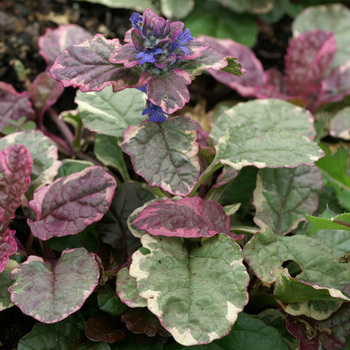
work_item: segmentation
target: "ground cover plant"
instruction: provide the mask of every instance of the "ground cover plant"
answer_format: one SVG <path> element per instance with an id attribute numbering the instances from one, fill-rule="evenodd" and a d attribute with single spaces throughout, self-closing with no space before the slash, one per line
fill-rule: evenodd
<path id="1" fill-rule="evenodd" d="M 31 83 L 19 61 L 17 68 L 26 88 L 21 93 L 8 83 L 0 82 L 1 129 L 0 152 L 0 311 L 18 310 L 33 321 L 33 328 L 18 341 L 17 349 L 26 349 L 259 349 L 346 349 L 350 347 L 350 178 L 348 172 L 350 57 L 345 33 L 349 25 L 350 11 L 346 6 L 336 5 L 310 7 L 296 17 L 285 61 L 285 71 L 265 70 L 250 48 L 231 40 L 202 36 L 195 38 L 182 22 L 161 17 L 150 8 L 133 13 L 123 42 L 116 38 L 108 39 L 102 34 L 93 35 L 77 25 L 70 24 L 47 30 L 38 40 L 39 51 L 46 63 L 46 69 Z M 190 85 L 202 74 L 209 74 L 245 97 L 257 97 L 243 101 L 219 101 L 213 110 L 196 116 L 196 109 L 186 106 L 190 101 Z M 64 90 L 76 87 L 75 108 L 58 113 L 54 107 Z"/>

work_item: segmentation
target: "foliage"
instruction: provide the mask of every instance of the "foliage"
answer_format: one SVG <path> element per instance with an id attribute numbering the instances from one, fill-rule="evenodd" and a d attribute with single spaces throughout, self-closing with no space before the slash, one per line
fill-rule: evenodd
<path id="1" fill-rule="evenodd" d="M 294 22 L 295 38 L 291 39 L 285 61 L 285 75 L 275 70 L 266 72 L 251 50 L 236 41 L 203 36 L 196 40 L 183 23 L 159 17 L 150 6 L 131 16 L 131 29 L 126 32 L 124 42 L 97 34 L 93 36 L 77 26 L 67 25 L 46 32 L 39 40 L 40 51 L 48 66 L 21 94 L 8 84 L 0 83 L 0 105 L 5 112 L 0 124 L 3 134 L 0 143 L 0 311 L 14 306 L 36 320 L 35 328 L 20 340 L 17 349 L 194 349 L 290 349 L 299 341 L 300 349 L 344 349 L 350 332 L 350 256 L 350 212 L 350 182 L 348 172 L 348 147 L 332 152 L 325 142 L 331 137 L 349 141 L 348 105 L 344 97 L 350 93 L 348 61 L 341 61 L 347 54 L 337 26 L 329 25 L 326 32 L 318 27 L 312 16 L 330 18 L 342 8 L 347 19 L 347 8 L 332 5 L 329 13 L 316 7 L 301 13 Z M 210 124 L 192 119 L 183 109 L 190 98 L 189 84 L 205 71 L 245 96 L 254 96 L 258 99 L 237 103 L 220 103 L 210 114 Z M 272 9 L 273 1 L 218 1 L 239 12 L 259 13 Z M 53 106 L 67 86 L 77 87 L 76 109 L 58 115 Z M 160 1 L 163 13 L 170 17 L 176 2 Z M 60 133 L 49 131 L 42 120 L 49 115 Z M 25 217 L 27 234 L 13 225 L 20 216 Z M 329 128 L 322 128 L 321 111 L 329 111 Z M 26 130 L 25 121 L 35 122 L 38 130 Z"/>

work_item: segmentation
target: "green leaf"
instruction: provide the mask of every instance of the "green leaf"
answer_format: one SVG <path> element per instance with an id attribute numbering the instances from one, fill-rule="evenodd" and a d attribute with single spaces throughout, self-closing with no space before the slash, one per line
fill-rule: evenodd
<path id="1" fill-rule="evenodd" d="M 227 129 L 233 127 L 243 124 L 265 132 L 275 128 L 285 131 L 293 131 L 294 135 L 305 136 L 313 140 L 316 134 L 313 124 L 313 116 L 309 111 L 285 101 L 276 99 L 260 99 L 238 104 L 222 112 L 222 113 L 215 122 L 212 128 L 210 135 L 216 143 L 220 137 L 224 136 Z"/>
<path id="2" fill-rule="evenodd" d="M 342 298 L 338 299 L 332 296 L 333 291 L 326 288 L 320 288 L 316 289 L 312 286 L 302 282 L 295 278 L 291 278 L 288 272 L 274 267 L 273 274 L 276 278 L 276 282 L 274 291 L 274 295 L 278 301 L 283 310 L 289 314 L 295 316 L 303 315 L 318 320 L 323 320 L 327 318 L 336 311 L 337 311 L 344 301 Z M 287 303 L 287 305 L 282 305 Z"/>
<path id="3" fill-rule="evenodd" d="M 119 137 L 123 137 L 124 131 L 131 125 L 137 125 L 146 118 L 141 114 L 145 107 L 146 95 L 142 92 L 136 89 L 126 89 L 117 93 L 113 92 L 112 86 L 107 86 L 101 91 L 88 92 L 84 93 L 78 90 L 75 101 L 78 105 L 79 113 L 85 127 L 98 133 Z"/>
<path id="4" fill-rule="evenodd" d="M 63 177 L 79 172 L 88 167 L 94 165 L 92 162 L 88 161 L 71 159 L 62 159 L 62 164 L 58 170 L 58 172 L 55 178 L 55 179 Z"/>
<path id="5" fill-rule="evenodd" d="M 9 259 L 4 269 L 0 274 L 0 311 L 4 310 L 13 306 L 13 304 L 11 301 L 10 294 L 7 289 L 11 286 L 11 278 L 9 274 L 9 272 L 19 264 L 16 261 Z"/>
<path id="6" fill-rule="evenodd" d="M 128 181 L 130 179 L 123 156 L 123 153 L 119 141 L 117 137 L 106 135 L 100 134 L 96 136 L 94 148 L 94 152 L 96 156 L 103 164 L 107 166 L 111 166 L 117 169 L 123 177 L 124 181 Z"/>
<path id="7" fill-rule="evenodd" d="M 150 8 L 153 11 L 157 11 L 151 0 L 141 0 L 143 1 L 135 0 L 76 0 L 79 1 L 86 1 L 97 4 L 104 5 L 111 8 L 122 8 L 135 10 L 143 13 L 146 8 Z"/>
<path id="8" fill-rule="evenodd" d="M 319 159 L 323 154 L 322 150 L 313 142 L 304 136 L 301 136 L 292 131 L 282 131 L 278 129 L 273 129 L 266 131 L 262 131 L 248 125 L 240 125 L 228 129 L 225 136 L 220 138 L 216 147 L 216 155 L 212 164 L 207 168 L 207 172 L 211 171 L 214 166 L 220 163 L 231 167 L 237 170 L 249 165 L 253 165 L 260 168 L 296 167 L 303 164 L 310 165 L 315 161 Z"/>
<path id="9" fill-rule="evenodd" d="M 332 230 L 327 229 L 323 229 L 318 231 L 313 234 L 313 238 L 321 240 L 324 244 L 331 248 L 339 253 L 339 256 L 350 252 L 350 231 L 330 229 Z"/>
<path id="10" fill-rule="evenodd" d="M 266 13 L 272 10 L 274 4 L 274 0 L 214 0 L 221 3 L 229 8 L 234 11 L 239 13 L 243 12 L 247 12 L 255 14 L 259 14 Z"/>
<path id="11" fill-rule="evenodd" d="M 337 51 L 333 61 L 329 67 L 332 68 L 345 64 L 350 58 L 350 37 L 348 34 L 350 30 L 350 10 L 345 5 L 339 4 L 329 4 L 327 5 L 313 6 L 304 11 L 297 16 L 292 24 L 293 36 L 296 37 L 300 34 L 306 31 L 311 31 L 317 29 L 333 32 L 336 37 Z"/>
<path id="12" fill-rule="evenodd" d="M 71 316 L 60 322 L 53 324 L 36 323 L 33 328 L 28 334 L 21 338 L 18 344 L 18 350 L 46 350 L 50 349 L 71 350 L 110 350 L 110 346 L 105 343 L 98 343 L 92 342 L 86 339 L 80 330 L 77 325 L 77 320 Z"/>
<path id="13" fill-rule="evenodd" d="M 141 176 L 152 186 L 157 186 L 170 193 L 177 195 L 186 195 L 192 190 L 198 180 L 200 167 L 197 155 L 198 151 L 197 136 L 196 132 L 200 126 L 189 118 L 180 116 L 178 117 L 170 118 L 161 123 L 157 123 L 146 121 L 140 127 L 133 126 L 129 127 L 125 133 L 122 148 L 131 158 L 135 172 Z"/>
<path id="14" fill-rule="evenodd" d="M 315 217 L 310 215 L 306 215 L 307 220 L 310 222 L 310 226 L 309 235 L 313 235 L 317 231 L 326 229 L 343 230 L 350 231 L 350 213 L 346 213 L 346 214 L 337 215 L 329 219 L 328 218 L 320 217 Z"/>
<path id="15" fill-rule="evenodd" d="M 194 6 L 194 0 L 160 0 L 161 11 L 164 15 L 165 17 L 172 18 L 176 18 L 180 19 L 185 17 L 186 16 L 190 13 Z"/>
<path id="16" fill-rule="evenodd" d="M 269 228 L 256 234 L 247 244 L 244 249 L 244 255 L 251 268 L 253 269 L 258 278 L 267 284 L 272 284 L 278 278 L 271 273 L 275 266 L 280 270 L 285 262 L 292 261 L 299 265 L 302 272 L 295 277 L 300 281 L 309 284 L 316 289 L 327 288 L 333 297 L 349 300 L 341 291 L 349 282 L 350 278 L 350 267 L 345 264 L 338 264 L 339 256 L 335 251 L 325 245 L 319 240 L 300 235 L 288 236 L 281 237 L 274 234 Z"/>
<path id="17" fill-rule="evenodd" d="M 129 276 L 129 269 L 126 267 L 124 267 L 118 271 L 117 275 L 116 286 L 116 290 L 121 301 L 125 304 L 132 308 L 145 307 L 148 305 L 145 299 L 140 297 L 137 290 L 136 283 L 136 278 Z M 148 248 L 141 247 L 139 251 L 143 254 L 141 248 L 146 249 Z"/>
<path id="18" fill-rule="evenodd" d="M 76 344 L 80 342 L 83 337 L 76 324 L 76 320 L 72 317 L 68 317 L 67 319 L 60 322 L 48 325 L 40 323 L 36 323 L 33 328 L 28 334 L 21 338 L 18 344 L 18 350 L 42 350 L 53 349 L 70 350 L 75 348 Z"/>
<path id="19" fill-rule="evenodd" d="M 273 24 L 277 22 L 286 14 L 288 7 L 290 3 L 289 0 L 279 0 L 274 2 L 274 4 L 273 8 L 269 12 L 262 14 L 261 13 L 258 17 L 265 22 Z"/>
<path id="20" fill-rule="evenodd" d="M 350 178 L 347 173 L 347 167 L 346 169 L 347 160 L 349 156 L 349 150 L 340 147 L 336 153 L 331 153 L 327 146 L 321 143 L 320 147 L 325 151 L 325 157 L 319 160 L 316 164 L 321 171 L 323 175 L 324 179 L 324 186 L 334 188 L 337 194 L 338 200 L 343 207 L 350 211 Z"/>
<path id="21" fill-rule="evenodd" d="M 237 61 L 237 59 L 232 57 L 228 57 L 227 59 L 228 65 L 220 70 L 233 74 L 237 76 L 242 76 L 242 68 L 241 64 Z"/>
<path id="22" fill-rule="evenodd" d="M 99 309 L 107 313 L 115 316 L 119 316 L 123 314 L 124 312 L 128 310 L 127 306 L 123 303 L 121 301 L 116 292 L 112 287 L 107 284 L 106 286 L 100 287 L 97 291 L 97 300 Z"/>
<path id="23" fill-rule="evenodd" d="M 246 46 L 251 47 L 255 44 L 258 32 L 258 28 L 254 17 L 248 14 L 238 14 L 227 10 L 227 8 L 209 1 L 200 1 L 195 7 L 191 13 L 184 19 L 185 27 L 190 28 L 191 34 L 195 37 L 202 35 L 206 35 L 218 38 L 229 38 Z"/>
<path id="24" fill-rule="evenodd" d="M 342 109 L 331 119 L 330 124 L 330 132 L 331 136 L 343 139 L 349 141 L 350 139 L 350 120 L 349 116 L 350 112 L 350 107 L 347 107 Z"/>
<path id="25" fill-rule="evenodd" d="M 57 173 L 61 163 L 58 159 L 58 149 L 48 137 L 44 136 L 42 132 L 36 130 L 26 131 L 11 134 L 0 139 L 0 151 L 6 148 L 11 144 L 17 143 L 26 146 L 30 153 L 33 160 L 33 163 L 31 177 L 31 183 L 26 193 L 26 198 L 31 199 L 35 190 L 39 187 L 52 183 L 53 180 Z"/>
<path id="26" fill-rule="evenodd" d="M 256 208 L 256 214 L 253 221 L 261 228 L 270 227 L 276 234 L 283 235 L 291 231 L 297 227 L 300 221 L 305 220 L 305 213 L 311 214 L 318 208 L 318 199 L 322 186 L 322 177 L 317 167 L 303 166 L 295 168 L 265 169 L 260 170 L 257 181 L 257 185 L 254 194 L 254 204 Z"/>
<path id="27" fill-rule="evenodd" d="M 187 240 L 185 245 L 182 238 L 173 237 L 151 236 L 147 234 L 141 237 L 142 245 L 152 252 L 146 256 L 139 252 L 134 253 L 132 263 L 130 267 L 130 275 L 136 278 L 139 295 L 147 300 L 149 310 L 159 318 L 162 324 L 172 335 L 179 344 L 190 345 L 208 343 L 227 334 L 236 320 L 237 316 L 247 302 L 248 295 L 246 288 L 250 278 L 242 262 L 242 254 L 238 245 L 228 236 L 221 234 L 202 240 L 201 246 Z"/>
<path id="28" fill-rule="evenodd" d="M 262 321 L 243 312 L 238 315 L 238 318 L 231 331 L 230 334 L 218 340 L 213 341 L 211 344 L 187 347 L 177 344 L 173 344 L 167 347 L 166 350 L 242 350 L 246 350 L 250 349 L 259 350 L 270 350 L 274 349 L 279 350 L 289 350 L 289 347 L 277 330 L 273 327 L 267 325 Z"/>

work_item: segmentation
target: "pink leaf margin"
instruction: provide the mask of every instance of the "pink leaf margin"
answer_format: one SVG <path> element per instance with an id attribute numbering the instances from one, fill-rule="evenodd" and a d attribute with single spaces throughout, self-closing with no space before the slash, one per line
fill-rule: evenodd
<path id="1" fill-rule="evenodd" d="M 36 216 L 36 221 L 27 220 L 33 235 L 42 240 L 47 240 L 53 237 L 62 237 L 68 235 L 73 235 L 83 231 L 86 227 L 94 222 L 99 221 L 108 210 L 111 204 L 116 187 L 116 180 L 99 166 L 92 166 L 81 171 L 56 180 L 50 185 L 39 189 L 34 194 L 33 200 L 29 202 L 29 206 L 34 212 Z"/>
<path id="2" fill-rule="evenodd" d="M 190 238 L 209 237 L 219 233 L 229 233 L 230 219 L 225 213 L 222 207 L 216 201 L 208 200 L 204 200 L 199 197 L 184 197 L 177 201 L 171 199 L 167 199 L 155 202 L 144 208 L 132 223 L 136 227 L 147 232 L 152 235 L 158 235 Z"/>
<path id="3" fill-rule="evenodd" d="M 4 270 L 10 256 L 17 252 L 18 247 L 16 242 L 14 238 L 12 237 L 15 235 L 15 231 L 7 229 L 4 233 L 0 239 L 0 273 Z"/>

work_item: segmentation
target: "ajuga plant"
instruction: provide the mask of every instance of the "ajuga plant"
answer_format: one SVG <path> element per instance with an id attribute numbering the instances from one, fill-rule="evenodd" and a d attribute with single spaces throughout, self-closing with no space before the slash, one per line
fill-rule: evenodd
<path id="1" fill-rule="evenodd" d="M 239 103 L 232 107 L 220 106 L 211 115 L 211 129 L 205 131 L 202 126 L 180 111 L 190 99 L 188 86 L 195 77 L 208 69 L 242 75 L 244 70 L 236 59 L 220 53 L 203 41 L 196 40 L 181 22 L 166 20 L 148 9 L 142 14 L 131 15 L 131 29 L 126 33 L 124 44 L 99 34 L 67 47 L 54 60 L 47 60 L 51 75 L 65 86 L 79 87 L 76 97 L 77 109 L 64 114 L 80 137 L 72 149 L 74 154 L 59 161 L 57 146 L 39 130 L 21 131 L 4 136 L 0 141 L 0 234 L 0 309 L 16 307 L 37 321 L 32 331 L 20 340 L 18 349 L 197 349 L 294 349 L 298 338 L 301 349 L 344 349 L 350 329 L 349 214 L 335 215 L 322 204 L 329 193 L 322 190 L 323 183 L 342 185 L 343 194 L 349 193 L 349 180 L 346 174 L 345 150 L 335 156 L 314 141 L 317 135 L 312 114 L 307 110 L 280 99 L 262 99 Z M 81 160 L 75 159 L 83 153 L 84 130 L 93 131 L 87 137 L 94 138 L 94 156 Z M 51 35 L 51 43 L 61 43 L 67 32 L 60 28 L 43 36 L 42 43 Z M 24 244 L 25 231 L 14 224 L 25 215 L 28 241 Z M 349 208 L 344 194 L 337 208 Z M 52 47 L 42 47 L 42 52 L 47 58 Z"/>

